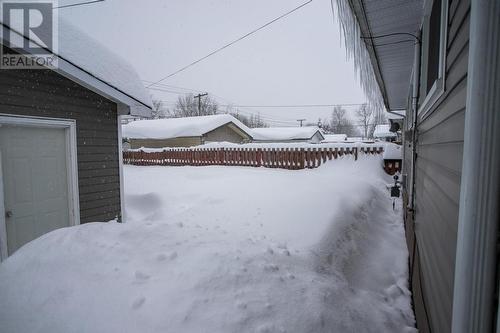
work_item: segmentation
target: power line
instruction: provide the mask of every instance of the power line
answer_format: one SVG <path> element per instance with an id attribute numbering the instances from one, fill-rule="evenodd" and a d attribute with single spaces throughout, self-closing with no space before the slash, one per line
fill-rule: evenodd
<path id="1" fill-rule="evenodd" d="M 150 87 L 159 83 L 181 72 L 198 63 L 219 52 L 250 36 L 272 24 L 281 19 L 285 17 L 302 8 L 314 0 L 310 0 L 306 2 L 285 13 L 278 17 L 255 29 L 244 35 L 221 47 L 211 52 L 205 56 L 183 67 L 155 82 L 146 87 Z"/>
<path id="2" fill-rule="evenodd" d="M 282 118 L 278 119 L 274 117 L 267 116 L 259 111 L 246 111 L 245 108 L 258 108 L 262 107 L 271 108 L 282 108 L 293 107 L 293 108 L 318 107 L 351 106 L 359 106 L 365 103 L 355 103 L 333 104 L 311 104 L 289 105 L 239 105 L 223 97 L 210 92 L 210 95 L 230 103 L 228 104 L 218 104 L 222 107 L 233 107 L 237 109 L 236 112 L 248 115 L 259 116 L 264 120 L 271 123 L 288 124 L 295 124 L 297 120 L 290 118 Z M 194 89 L 165 84 L 157 84 L 161 87 L 169 87 L 186 90 L 199 93 L 204 91 Z M 168 89 L 154 87 L 148 89 L 181 95 L 186 94 L 186 92 L 179 92 Z M 160 100 L 165 103 L 172 106 L 177 105 L 175 101 Z M 150 82 L 152 81 L 142 80 L 145 82 Z"/>
<path id="3" fill-rule="evenodd" d="M 232 106 L 236 107 L 240 107 L 271 108 L 299 108 L 320 107 L 325 107 L 346 106 L 360 106 L 366 103 L 346 103 L 344 104 L 307 104 L 285 105 L 232 105 Z"/>
<path id="4" fill-rule="evenodd" d="M 296 121 L 290 118 L 289 120 L 280 120 L 276 120 L 270 117 L 261 115 L 260 111 L 255 112 L 245 111 L 244 108 L 237 107 L 237 112 L 245 113 L 249 115 L 258 116 L 270 122 L 293 123 Z M 231 104 L 219 104 L 219 106 L 224 107 L 235 107 L 235 103 L 223 97 L 210 92 L 210 95 L 229 103 Z M 148 88 L 154 90 L 171 93 L 181 95 L 185 94 L 185 92 L 176 92 L 171 90 L 159 88 Z M 161 100 L 163 103 L 173 106 L 177 103 L 173 101 Z M 197 90 L 188 88 L 182 88 L 196 92 L 202 92 L 201 90 Z M 159 86 L 168 86 L 170 85 L 159 84 Z M 177 87 L 171 85 L 169 87 Z M 176 88 L 180 88 L 182 87 L 178 87 Z"/>
<path id="5" fill-rule="evenodd" d="M 300 123 L 300 127 L 303 127 L 303 122 L 307 120 L 308 119 L 297 119 L 296 121 Z"/>
<path id="6" fill-rule="evenodd" d="M 149 84 L 153 84 L 156 86 L 160 87 L 164 87 L 168 89 L 172 89 L 171 88 L 175 89 L 188 91 L 200 93 L 198 92 L 203 92 L 204 91 L 190 88 L 181 87 L 173 85 L 158 83 L 154 84 L 156 83 L 154 81 L 142 80 L 144 83 Z M 146 87 L 146 88 L 151 89 L 156 89 L 151 87 Z"/>
<path id="7" fill-rule="evenodd" d="M 106 0 L 92 0 L 94 1 L 90 1 L 84 2 L 71 4 L 59 6 L 57 7 L 53 7 L 53 9 L 59 9 L 72 7 L 86 5 L 92 4 L 100 2 L 104 2 Z"/>

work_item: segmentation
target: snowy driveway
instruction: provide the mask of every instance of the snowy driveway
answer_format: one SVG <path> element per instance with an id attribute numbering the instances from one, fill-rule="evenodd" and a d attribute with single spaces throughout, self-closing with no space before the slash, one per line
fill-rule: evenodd
<path id="1" fill-rule="evenodd" d="M 97 223 L 55 231 L 26 246 L 0 266 L 0 321 L 8 332 L 24 331 L 57 332 L 412 332 L 413 318 L 407 286 L 406 250 L 400 216 L 393 209 L 385 184 L 391 181 L 380 168 L 380 156 L 367 156 L 355 162 L 348 158 L 333 161 L 317 169 L 295 171 L 259 168 L 233 167 L 125 167 L 126 212 L 129 224 Z"/>

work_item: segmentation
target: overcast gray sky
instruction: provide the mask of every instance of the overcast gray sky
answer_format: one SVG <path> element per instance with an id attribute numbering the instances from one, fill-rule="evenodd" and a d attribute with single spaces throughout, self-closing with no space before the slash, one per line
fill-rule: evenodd
<path id="1" fill-rule="evenodd" d="M 353 64 L 347 60 L 340 39 L 338 21 L 333 22 L 330 0 L 315 0 L 298 11 L 200 63 L 162 82 L 161 89 L 179 92 L 188 92 L 176 87 L 180 87 L 209 92 L 220 104 L 253 105 L 328 104 L 364 103 L 366 99 L 355 76 Z M 156 81 L 306 1 L 287 0 L 107 0 L 102 3 L 61 9 L 59 14 L 126 59 L 134 66 L 143 80 Z M 259 113 L 272 125 L 295 125 L 295 119 L 304 118 L 312 122 L 329 115 L 332 108 L 276 108 L 256 107 L 240 109 L 243 114 Z M 167 106 L 171 106 L 177 98 L 178 94 L 168 92 L 150 91 L 154 97 L 165 101 Z M 78 1 L 59 0 L 61 5 Z"/>

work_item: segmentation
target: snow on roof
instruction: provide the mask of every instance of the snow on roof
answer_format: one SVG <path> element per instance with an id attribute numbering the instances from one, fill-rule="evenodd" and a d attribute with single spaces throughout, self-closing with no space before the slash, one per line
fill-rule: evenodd
<path id="1" fill-rule="evenodd" d="M 106 47 L 75 27 L 65 20 L 59 17 L 57 34 L 58 42 L 58 51 L 53 53 L 108 85 L 117 90 L 150 108 L 152 104 L 150 96 L 132 65 L 116 54 L 112 52 Z M 20 32 L 10 27 L 12 31 Z M 44 34 L 44 31 L 36 33 Z"/>
<path id="2" fill-rule="evenodd" d="M 400 120 L 404 119 L 404 113 L 402 116 L 399 111 L 398 113 L 397 111 L 397 115 L 396 113 L 395 115 L 396 111 L 388 113 L 390 112 L 385 113 L 387 119 L 394 120 Z"/>
<path id="3" fill-rule="evenodd" d="M 384 148 L 383 157 L 383 159 L 392 160 L 398 160 L 402 159 L 402 151 L 401 146 L 393 143 L 387 143 Z"/>
<path id="4" fill-rule="evenodd" d="M 261 141 L 269 141 L 292 140 L 311 139 L 317 132 L 323 137 L 318 127 L 314 126 L 306 126 L 304 127 L 280 127 L 258 128 L 253 128 L 252 131 L 254 140 Z"/>
<path id="5" fill-rule="evenodd" d="M 386 124 L 382 124 L 384 125 L 376 125 L 373 135 L 376 138 L 397 137 L 396 133 L 390 131 L 390 125 Z"/>
<path id="6" fill-rule="evenodd" d="M 346 141 L 347 137 L 347 135 L 345 134 L 325 134 L 323 135 L 325 139 L 321 142 L 335 142 Z"/>
<path id="7" fill-rule="evenodd" d="M 144 139 L 167 139 L 179 137 L 189 137 L 200 136 L 217 128 L 226 124 L 231 123 L 235 125 L 241 130 L 251 137 L 252 135 L 250 129 L 234 117 L 228 114 L 218 114 L 218 115 L 178 118 L 172 118 L 148 120 L 140 120 L 129 123 L 122 126 L 122 136 L 127 138 Z"/>

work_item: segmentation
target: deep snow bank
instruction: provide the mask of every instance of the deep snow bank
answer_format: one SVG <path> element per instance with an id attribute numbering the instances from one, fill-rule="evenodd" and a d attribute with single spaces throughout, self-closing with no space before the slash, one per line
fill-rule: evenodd
<path id="1" fill-rule="evenodd" d="M 0 266 L 0 320 L 3 332 L 355 332 L 410 332 L 413 321 L 406 279 L 406 253 L 403 230 L 398 211 L 394 212 L 384 184 L 389 181 L 379 167 L 380 156 L 372 156 L 354 163 L 349 159 L 340 159 L 314 170 L 291 171 L 259 168 L 211 167 L 126 167 L 127 213 L 131 223 L 96 223 L 58 230 L 26 245 Z"/>

